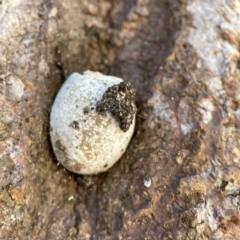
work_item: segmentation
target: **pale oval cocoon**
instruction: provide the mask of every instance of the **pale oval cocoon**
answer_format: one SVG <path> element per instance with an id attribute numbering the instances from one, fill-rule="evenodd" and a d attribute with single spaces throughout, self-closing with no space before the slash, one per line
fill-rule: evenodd
<path id="1" fill-rule="evenodd" d="M 134 131 L 135 123 L 135 113 L 132 123 L 125 133 L 119 126 L 119 122 L 109 113 L 101 115 L 96 110 L 97 102 L 101 100 L 103 95 L 109 87 L 121 83 L 123 79 L 111 76 L 106 76 L 98 72 L 85 71 L 83 75 L 74 72 L 64 83 L 57 95 L 51 110 L 50 121 L 50 135 L 53 149 L 58 161 L 69 170 L 75 173 L 82 174 L 96 174 L 107 170 L 111 167 L 118 161 L 125 151 L 130 141 Z"/>

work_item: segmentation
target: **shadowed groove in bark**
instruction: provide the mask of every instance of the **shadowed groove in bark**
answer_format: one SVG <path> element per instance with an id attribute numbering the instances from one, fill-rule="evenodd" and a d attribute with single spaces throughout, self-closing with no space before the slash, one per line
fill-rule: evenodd
<path id="1" fill-rule="evenodd" d="M 161 1 L 147 1 L 151 2 L 149 12 L 149 17 L 142 27 L 136 33 L 136 34 L 127 45 L 120 49 L 116 57 L 115 63 L 110 67 L 110 74 L 112 74 L 123 78 L 132 83 L 136 89 L 137 97 L 137 103 L 141 104 L 146 103 L 147 100 L 151 95 L 154 79 L 156 75 L 159 71 L 159 67 L 163 64 L 167 56 L 169 55 L 174 44 L 174 39 L 177 31 L 180 30 L 180 25 L 176 22 L 171 22 L 172 18 L 172 14 L 171 5 Z"/>

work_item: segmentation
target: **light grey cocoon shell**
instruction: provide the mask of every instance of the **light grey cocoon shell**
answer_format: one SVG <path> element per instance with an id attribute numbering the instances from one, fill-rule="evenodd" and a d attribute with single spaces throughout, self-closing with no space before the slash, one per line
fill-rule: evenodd
<path id="1" fill-rule="evenodd" d="M 125 132 L 120 129 L 118 121 L 109 113 L 101 115 L 96 110 L 96 105 L 108 88 L 123 81 L 122 79 L 112 76 L 106 76 L 98 72 L 86 71 L 83 75 L 76 73 L 71 74 L 61 88 L 57 95 L 51 110 L 50 121 L 50 136 L 54 152 L 59 162 L 70 171 L 80 174 L 96 174 L 107 170 L 115 164 L 124 153 L 130 141 L 134 131 L 135 123 L 135 116 L 129 129 Z"/>

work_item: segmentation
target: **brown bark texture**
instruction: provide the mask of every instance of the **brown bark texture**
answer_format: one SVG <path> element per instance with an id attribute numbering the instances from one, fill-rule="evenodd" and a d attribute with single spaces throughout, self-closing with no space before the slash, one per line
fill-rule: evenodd
<path id="1" fill-rule="evenodd" d="M 2 0 L 0 4 L 0 239 L 91 239 L 95 240 L 110 239 L 182 239 L 240 239 L 240 69 L 239 47 L 240 43 L 240 4 L 238 0 L 101 0 L 82 1 L 78 0 Z M 49 137 L 49 113 L 55 96 L 67 76 L 75 71 L 82 73 L 87 69 L 121 77 L 132 83 L 136 89 L 138 113 L 136 130 L 127 151 L 118 163 L 107 172 L 94 176 L 81 176 L 70 173 L 59 165 L 53 154 Z"/>

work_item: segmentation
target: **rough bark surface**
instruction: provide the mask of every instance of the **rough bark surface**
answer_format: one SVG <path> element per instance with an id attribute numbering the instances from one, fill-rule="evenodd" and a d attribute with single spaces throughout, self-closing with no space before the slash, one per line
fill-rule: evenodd
<path id="1" fill-rule="evenodd" d="M 0 4 L 0 239 L 169 239 L 240 239 L 240 133 L 240 60 L 239 56 L 240 36 L 240 3 L 236 0 L 186 0 L 105 0 L 101 1 L 59 0 L 2 0 Z M 57 162 L 52 151 L 48 133 L 49 113 L 55 95 L 66 77 L 74 71 L 82 72 L 89 69 L 122 77 L 133 84 L 137 93 L 138 116 L 135 134 L 125 155 L 110 171 L 96 176 L 77 176 L 63 169 Z"/>

